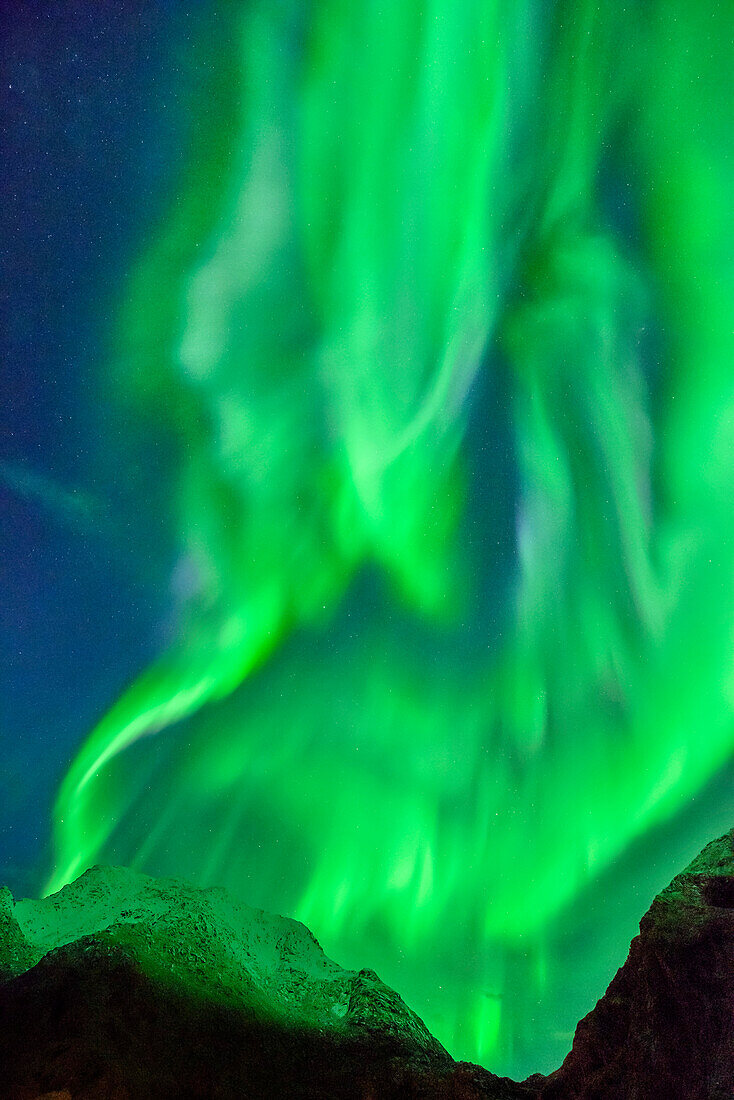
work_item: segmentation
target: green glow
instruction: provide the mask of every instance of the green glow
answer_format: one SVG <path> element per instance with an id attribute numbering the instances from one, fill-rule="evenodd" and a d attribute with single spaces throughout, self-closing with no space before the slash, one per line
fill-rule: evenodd
<path id="1" fill-rule="evenodd" d="M 215 70 L 185 186 L 132 283 L 108 395 L 176 447 L 175 524 L 182 571 L 193 578 L 175 644 L 114 704 L 82 747 L 61 788 L 56 809 L 57 862 L 49 891 L 101 859 L 229 887 L 250 903 L 303 919 L 339 963 L 374 967 L 403 994 L 452 1053 L 510 1072 L 519 1015 L 550 981 L 549 932 L 565 908 L 639 836 L 683 807 L 730 756 L 734 742 L 734 387 L 731 322 L 734 167 L 726 5 L 491 2 L 396 4 L 323 0 L 304 16 L 301 4 L 252 3 Z M 507 566 L 500 543 L 502 472 L 470 448 L 471 423 L 484 423 L 485 451 L 505 418 L 513 440 L 515 546 Z M 604 206 L 605 172 L 628 184 L 640 231 L 627 241 Z M 502 407 L 479 407 L 489 378 L 507 395 Z M 660 353 L 652 365 L 644 333 L 656 336 Z M 479 520 L 472 492 L 482 482 Z"/>

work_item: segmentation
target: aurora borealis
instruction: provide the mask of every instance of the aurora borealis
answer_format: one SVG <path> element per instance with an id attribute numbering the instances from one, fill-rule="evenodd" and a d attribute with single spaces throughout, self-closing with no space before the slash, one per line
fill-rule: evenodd
<path id="1" fill-rule="evenodd" d="M 607 893 L 632 852 L 643 891 L 654 892 L 644 844 L 703 797 L 713 815 L 730 811 L 714 782 L 730 766 L 734 744 L 734 267 L 731 6 L 714 0 L 606 5 L 585 0 L 403 3 L 260 0 L 218 6 L 192 39 L 185 100 L 190 132 L 167 199 L 116 299 L 106 353 L 95 367 L 94 396 L 120 427 L 115 476 L 138 486 L 139 526 L 158 522 L 166 534 L 153 549 L 170 640 L 108 707 L 74 754 L 55 801 L 52 891 L 102 860 L 227 888 L 250 904 L 303 920 L 339 964 L 372 967 L 402 994 L 451 1053 L 514 1076 L 557 1064 L 570 1044 L 566 1006 L 586 1012 L 606 984 L 604 952 L 621 964 L 632 927 Z M 143 470 L 151 439 L 166 453 L 152 484 Z M 570 944 L 592 926 L 598 937 L 575 958 Z M 592 977 L 568 976 L 583 957 Z"/>

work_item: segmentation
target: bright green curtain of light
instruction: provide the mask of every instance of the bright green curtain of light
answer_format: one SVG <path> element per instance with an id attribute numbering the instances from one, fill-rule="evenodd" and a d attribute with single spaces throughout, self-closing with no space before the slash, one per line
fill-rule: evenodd
<path id="1" fill-rule="evenodd" d="M 338 962 L 374 966 L 396 985 L 453 1054 L 514 1072 L 518 1019 L 543 997 L 553 960 L 548 932 L 589 885 L 640 837 L 684 808 L 731 756 L 734 740 L 734 446 L 731 5 L 710 0 L 617 4 L 499 0 L 381 4 L 373 0 L 322 0 L 309 4 L 261 0 L 221 9 L 233 32 L 192 101 L 197 116 L 189 166 L 172 207 L 129 286 L 103 391 L 135 423 L 168 439 L 175 453 L 170 522 L 179 548 L 176 640 L 111 707 L 81 747 L 57 796 L 53 890 L 103 859 L 228 887 L 249 902 L 302 918 Z"/>

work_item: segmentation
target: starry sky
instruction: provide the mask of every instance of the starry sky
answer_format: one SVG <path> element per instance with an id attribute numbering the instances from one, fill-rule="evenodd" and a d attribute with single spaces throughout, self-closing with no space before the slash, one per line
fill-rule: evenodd
<path id="1" fill-rule="evenodd" d="M 119 290 L 147 232 L 164 207 L 186 139 L 187 121 L 179 93 L 189 42 L 208 5 L 110 3 L 92 11 L 83 5 L 64 2 L 52 6 L 18 3 L 1 16 L 3 79 L 0 95 L 4 156 L 0 218 L 3 268 L 0 334 L 3 371 L 0 484 L 2 515 L 2 760 L 0 810 L 2 878 L 16 890 L 35 889 L 46 854 L 53 791 L 83 730 L 153 652 L 164 609 L 150 566 L 156 524 L 145 533 L 137 526 L 129 489 L 99 457 L 114 451 L 117 428 L 90 414 L 95 374 L 109 334 L 109 321 Z"/>

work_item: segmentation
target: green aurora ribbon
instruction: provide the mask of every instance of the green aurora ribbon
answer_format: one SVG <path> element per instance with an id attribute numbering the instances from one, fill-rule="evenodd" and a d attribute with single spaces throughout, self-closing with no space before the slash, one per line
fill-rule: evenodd
<path id="1" fill-rule="evenodd" d="M 177 640 L 114 704 L 81 748 L 62 785 L 56 808 L 57 861 L 49 891 L 103 859 L 230 888 L 247 901 L 303 919 L 338 962 L 374 966 L 400 989 L 453 1054 L 510 1068 L 521 1016 L 543 996 L 549 966 L 548 928 L 640 836 L 687 804 L 730 757 L 734 739 L 734 446 L 731 5 L 710 0 L 614 4 L 509 0 L 380 4 L 372 0 L 262 1 L 220 9 L 226 27 L 192 97 L 196 129 L 185 179 L 129 290 L 105 393 L 133 421 L 169 440 L 175 454 L 172 519 L 180 549 Z"/>

